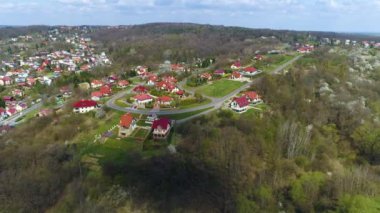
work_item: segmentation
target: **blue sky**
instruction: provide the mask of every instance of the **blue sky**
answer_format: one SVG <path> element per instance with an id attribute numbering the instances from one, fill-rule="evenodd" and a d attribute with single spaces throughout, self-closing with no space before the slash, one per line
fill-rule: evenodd
<path id="1" fill-rule="evenodd" d="M 38 24 L 53 25 L 118 25 L 137 24 L 153 22 L 187 22 L 259 28 L 332 31 L 345 32 L 380 32 L 380 24 L 376 23 L 380 20 L 380 0 L 139 0 L 11 0 L 0 0 L 0 25 L 34 25 Z"/>

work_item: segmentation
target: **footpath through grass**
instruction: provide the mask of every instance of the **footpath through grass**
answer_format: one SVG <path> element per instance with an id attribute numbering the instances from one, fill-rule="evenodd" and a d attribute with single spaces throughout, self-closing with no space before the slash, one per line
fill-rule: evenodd
<path id="1" fill-rule="evenodd" d="M 204 95 L 212 97 L 220 98 L 225 96 L 229 94 L 239 88 L 245 84 L 244 82 L 235 81 L 226 79 L 221 79 L 223 80 L 218 80 L 214 82 L 211 84 L 205 85 L 200 87 L 197 91 L 198 92 Z"/>

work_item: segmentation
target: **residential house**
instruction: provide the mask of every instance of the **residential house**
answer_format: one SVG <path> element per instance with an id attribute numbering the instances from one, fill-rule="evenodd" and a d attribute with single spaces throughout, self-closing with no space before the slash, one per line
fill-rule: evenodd
<path id="1" fill-rule="evenodd" d="M 74 103 L 73 106 L 73 112 L 76 113 L 87 113 L 91 111 L 96 110 L 98 107 L 98 105 L 96 101 L 90 100 L 81 100 L 79 101 Z"/>
<path id="2" fill-rule="evenodd" d="M 95 89 L 93 88 L 99 88 L 103 86 L 105 84 L 100 80 L 92 80 L 91 84 L 91 88 Z"/>
<path id="3" fill-rule="evenodd" d="M 209 73 L 202 73 L 201 75 L 200 73 L 200 78 L 203 79 L 207 80 L 208 81 L 212 80 L 212 75 Z"/>
<path id="4" fill-rule="evenodd" d="M 148 92 L 148 88 L 142 85 L 140 85 L 136 86 L 133 90 L 133 92 L 141 94 L 143 93 L 147 93 Z"/>
<path id="5" fill-rule="evenodd" d="M 167 118 L 160 118 L 160 119 L 153 121 L 152 127 L 153 131 L 153 139 L 157 140 L 161 140 L 165 139 L 169 136 L 171 128 L 171 120 Z"/>
<path id="6" fill-rule="evenodd" d="M 231 79 L 234 80 L 242 80 L 243 77 L 241 73 L 236 71 L 233 71 L 232 76 L 231 74 Z"/>
<path id="7" fill-rule="evenodd" d="M 101 92 L 103 96 L 110 96 L 112 94 L 112 90 L 110 86 L 106 85 L 105 85 L 100 88 L 100 92 Z"/>
<path id="8" fill-rule="evenodd" d="M 259 71 L 254 67 L 247 67 L 243 69 L 242 74 L 248 76 L 253 76 L 259 73 Z"/>
<path id="9" fill-rule="evenodd" d="M 121 116 L 119 124 L 119 137 L 125 138 L 126 137 L 130 135 L 136 127 L 136 118 L 135 120 L 131 113 L 128 113 Z"/>
<path id="10" fill-rule="evenodd" d="M 255 54 L 254 60 L 261 61 L 265 58 L 261 55 L 259 54 L 257 54 L 256 56 Z"/>
<path id="11" fill-rule="evenodd" d="M 216 70 L 214 73 L 214 75 L 219 76 L 224 76 L 226 74 L 225 71 L 220 69 L 221 70 Z"/>
<path id="12" fill-rule="evenodd" d="M 176 72 L 184 72 L 185 70 L 185 66 L 182 64 L 171 64 L 171 71 Z"/>
<path id="13" fill-rule="evenodd" d="M 157 100 L 160 105 L 171 105 L 172 101 L 173 103 L 173 98 L 172 98 L 168 96 L 161 96 L 163 97 L 159 97 Z"/>
<path id="14" fill-rule="evenodd" d="M 139 94 L 133 97 L 133 100 L 134 98 L 136 104 L 141 105 L 145 105 L 145 104 L 153 102 L 153 97 L 147 94 Z"/>
<path id="15" fill-rule="evenodd" d="M 7 115 L 7 113 L 5 109 L 0 107 L 0 120 L 4 119 Z"/>
<path id="16" fill-rule="evenodd" d="M 37 116 L 40 117 L 45 117 L 49 116 L 53 114 L 53 110 L 51 109 L 42 109 L 38 112 Z"/>
<path id="17" fill-rule="evenodd" d="M 0 85 L 3 86 L 8 86 L 12 84 L 13 82 L 12 78 L 11 78 L 7 76 L 3 76 L 5 77 L 0 77 Z"/>
<path id="18" fill-rule="evenodd" d="M 24 92 L 22 90 L 18 89 L 14 89 L 13 91 L 12 89 L 12 95 L 16 97 L 23 97 L 24 96 Z"/>
<path id="19" fill-rule="evenodd" d="M 247 98 L 245 97 L 247 96 L 241 96 L 243 97 L 234 98 L 230 105 L 231 109 L 237 112 L 241 113 L 247 111 L 249 104 L 249 102 Z"/>
<path id="20" fill-rule="evenodd" d="M 241 62 L 239 61 L 234 62 L 231 66 L 231 69 L 240 69 L 241 67 Z"/>
<path id="21" fill-rule="evenodd" d="M 147 85 L 151 86 L 155 85 L 158 80 L 158 76 L 156 75 L 150 75 L 147 82 Z"/>
<path id="22" fill-rule="evenodd" d="M 128 87 L 129 83 L 127 80 L 119 80 L 117 84 L 118 88 L 124 88 Z"/>
<path id="23" fill-rule="evenodd" d="M 261 97 L 256 93 L 258 92 L 252 91 L 247 91 L 243 93 L 246 98 L 247 98 L 250 103 L 257 103 L 262 101 Z"/>
<path id="24" fill-rule="evenodd" d="M 95 91 L 91 93 L 91 100 L 95 101 L 99 101 L 103 96 L 103 93 L 100 91 Z"/>
<path id="25" fill-rule="evenodd" d="M 181 98 L 185 95 L 185 92 L 182 90 L 180 90 L 175 93 Z"/>
<path id="26" fill-rule="evenodd" d="M 148 72 L 148 67 L 146 66 L 138 66 L 138 68 L 137 66 L 135 70 L 137 74 L 137 75 L 141 76 L 145 76 Z"/>
<path id="27" fill-rule="evenodd" d="M 16 112 L 18 112 L 16 108 L 12 107 L 7 109 L 6 108 L 6 112 L 8 116 L 12 116 L 16 114 L 18 113 Z"/>
<path id="28" fill-rule="evenodd" d="M 26 110 L 28 107 L 29 106 L 25 103 L 21 102 L 19 103 L 15 106 L 17 111 L 20 112 Z"/>

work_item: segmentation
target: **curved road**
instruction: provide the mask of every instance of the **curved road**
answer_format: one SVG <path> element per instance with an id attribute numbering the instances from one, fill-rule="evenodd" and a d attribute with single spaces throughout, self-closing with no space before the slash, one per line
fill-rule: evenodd
<path id="1" fill-rule="evenodd" d="M 238 89 L 227 95 L 221 98 L 216 98 L 205 96 L 213 101 L 211 103 L 187 109 L 169 110 L 143 110 L 124 107 L 121 107 L 115 104 L 116 100 L 121 98 L 128 94 L 132 90 L 121 91 L 123 92 L 118 93 L 112 97 L 105 104 L 112 109 L 125 112 L 148 115 L 153 113 L 159 115 L 171 115 L 197 111 L 205 109 L 212 108 L 204 112 L 194 116 L 190 117 L 191 118 L 201 115 L 222 107 L 224 102 L 232 98 L 241 92 L 247 89 L 254 83 L 258 80 L 256 79 L 247 83 Z M 287 67 L 302 57 L 302 54 L 294 58 L 286 63 L 281 65 L 271 72 L 271 74 L 278 74 L 284 70 Z M 181 84 L 183 81 L 178 85 L 181 87 Z"/>

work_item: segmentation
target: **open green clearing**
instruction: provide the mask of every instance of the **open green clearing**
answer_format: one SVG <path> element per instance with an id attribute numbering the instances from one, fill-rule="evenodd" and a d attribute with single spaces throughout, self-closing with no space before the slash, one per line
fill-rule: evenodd
<path id="1" fill-rule="evenodd" d="M 202 86 L 196 91 L 204 95 L 212 97 L 216 97 L 218 98 L 223 97 L 229 94 L 239 88 L 245 84 L 244 82 L 235 81 L 224 79 L 213 82 L 212 84 Z"/>
<path id="2" fill-rule="evenodd" d="M 278 67 L 288 62 L 297 56 L 298 55 L 273 55 L 272 57 L 271 55 L 271 60 L 273 60 L 273 63 L 270 63 L 269 65 L 262 68 L 264 70 L 262 71 L 270 72 L 274 70 Z"/>

